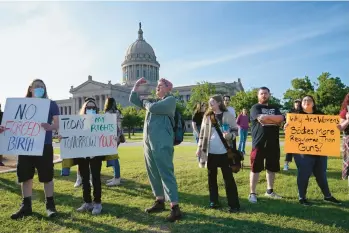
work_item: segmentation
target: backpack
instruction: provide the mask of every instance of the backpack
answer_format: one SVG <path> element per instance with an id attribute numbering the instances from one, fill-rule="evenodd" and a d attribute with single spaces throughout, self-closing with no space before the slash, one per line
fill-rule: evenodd
<path id="1" fill-rule="evenodd" d="M 174 135 L 174 146 L 178 145 L 182 142 L 183 142 L 185 131 L 186 133 L 186 127 L 185 122 L 181 114 L 176 107 L 174 118 L 175 126 L 173 127 Z"/>

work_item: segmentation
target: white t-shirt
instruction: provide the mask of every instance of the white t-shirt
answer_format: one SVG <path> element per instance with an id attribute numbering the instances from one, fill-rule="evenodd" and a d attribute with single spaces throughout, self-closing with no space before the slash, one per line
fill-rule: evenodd
<path id="1" fill-rule="evenodd" d="M 223 154 L 227 153 L 227 151 L 218 134 L 215 128 L 213 126 L 211 133 L 210 144 L 209 149 L 209 153 L 212 154 Z"/>
<path id="2" fill-rule="evenodd" d="M 235 109 L 233 107 L 229 106 L 228 108 L 227 106 L 227 110 L 235 117 L 236 117 Z"/>

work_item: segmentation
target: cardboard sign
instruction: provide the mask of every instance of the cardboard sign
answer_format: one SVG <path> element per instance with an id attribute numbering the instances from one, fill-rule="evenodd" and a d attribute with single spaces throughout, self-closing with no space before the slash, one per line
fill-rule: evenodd
<path id="1" fill-rule="evenodd" d="M 285 147 L 284 149 L 286 153 L 308 154 L 312 155 L 333 156 L 340 157 L 340 132 L 337 126 L 340 121 L 339 116 L 326 115 L 304 114 L 287 114 L 287 123 L 288 125 L 285 131 Z"/>
<path id="2" fill-rule="evenodd" d="M 94 115 L 62 115 L 59 119 L 61 140 L 60 145 L 60 155 L 62 159 L 71 158 L 81 158 L 117 154 L 117 125 L 116 114 L 98 114 Z"/>
<path id="3" fill-rule="evenodd" d="M 41 123 L 47 123 L 50 104 L 50 99 L 34 98 L 7 98 L 6 103 L 5 110 L 3 115 L 2 124 L 5 128 L 5 131 L 0 136 L 0 154 L 13 155 L 21 155 L 42 156 L 46 131 L 41 127 Z"/>

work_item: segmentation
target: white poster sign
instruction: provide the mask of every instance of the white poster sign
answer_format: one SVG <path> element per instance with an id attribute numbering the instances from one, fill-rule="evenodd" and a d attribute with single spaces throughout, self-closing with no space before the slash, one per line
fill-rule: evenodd
<path id="1" fill-rule="evenodd" d="M 62 159 L 98 156 L 117 154 L 117 125 L 116 114 L 97 114 L 95 115 L 61 115 L 59 119 L 60 128 L 59 133 L 61 137 L 60 148 L 60 155 Z"/>
<path id="2" fill-rule="evenodd" d="M 5 108 L 1 125 L 6 129 L 0 136 L 0 154 L 11 155 L 21 155 L 42 156 L 46 131 L 41 127 L 41 123 L 47 123 L 50 104 L 50 100 L 41 98 L 7 98 Z"/>

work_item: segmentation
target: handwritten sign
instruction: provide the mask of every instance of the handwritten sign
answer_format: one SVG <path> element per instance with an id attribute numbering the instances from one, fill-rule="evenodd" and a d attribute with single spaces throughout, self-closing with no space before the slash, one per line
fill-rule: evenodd
<path id="1" fill-rule="evenodd" d="M 69 158 L 79 158 L 117 154 L 117 127 L 116 114 L 98 114 L 94 115 L 65 115 L 59 116 L 60 128 L 60 134 L 62 138 L 60 144 L 60 155 L 62 159 Z"/>
<path id="2" fill-rule="evenodd" d="M 5 127 L 5 131 L 0 136 L 0 154 L 13 155 L 21 155 L 42 156 L 46 131 L 41 127 L 41 123 L 47 123 L 50 104 L 50 100 L 38 98 L 7 98 L 6 103 L 5 110 L 3 115 L 2 124 Z"/>
<path id="3" fill-rule="evenodd" d="M 332 156 L 340 157 L 340 132 L 337 127 L 339 123 L 339 116 L 324 115 L 306 114 L 287 114 L 287 121 L 288 125 L 285 134 L 285 149 L 284 147 L 286 153 L 309 154 L 313 155 Z"/>

